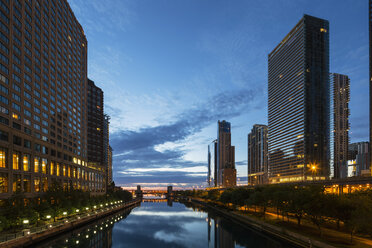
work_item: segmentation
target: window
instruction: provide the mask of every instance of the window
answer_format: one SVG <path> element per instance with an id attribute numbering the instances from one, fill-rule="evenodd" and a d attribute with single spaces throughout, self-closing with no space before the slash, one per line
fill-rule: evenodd
<path id="1" fill-rule="evenodd" d="M 24 175 L 23 182 L 23 186 L 24 192 L 29 193 L 31 192 L 31 179 L 29 175 Z"/>
<path id="2" fill-rule="evenodd" d="M 28 154 L 24 154 L 23 157 L 23 170 L 25 171 L 29 171 L 30 169 L 30 155 Z"/>
<path id="3" fill-rule="evenodd" d="M 13 174 L 13 192 L 20 192 L 21 190 L 21 175 L 15 174 Z"/>
<path id="4" fill-rule="evenodd" d="M 27 148 L 31 149 L 31 141 L 30 140 L 24 139 L 24 147 Z"/>
<path id="5" fill-rule="evenodd" d="M 60 167 L 59 163 L 56 163 L 56 175 L 59 176 L 60 176 Z"/>
<path id="6" fill-rule="evenodd" d="M 55 165 L 54 161 L 51 161 L 50 166 L 50 175 L 53 175 L 54 173 L 54 163 Z"/>
<path id="7" fill-rule="evenodd" d="M 7 141 L 8 141 L 8 132 L 2 131 L 0 129 L 0 140 Z"/>
<path id="8" fill-rule="evenodd" d="M 42 173 L 45 174 L 47 173 L 47 159 L 43 158 L 42 159 L 42 165 L 41 163 L 42 169 Z"/>
<path id="9" fill-rule="evenodd" d="M 22 144 L 22 138 L 15 135 L 13 135 L 13 144 L 18 145 L 16 146 L 21 146 Z"/>
<path id="10" fill-rule="evenodd" d="M 17 152 L 13 152 L 12 159 L 13 170 L 18 170 L 20 169 L 19 162 L 20 164 L 19 157 L 20 159 L 20 154 Z"/>
<path id="11" fill-rule="evenodd" d="M 40 165 L 40 158 L 35 156 L 34 159 L 34 172 L 37 173 L 39 172 L 40 168 L 39 169 Z"/>
<path id="12" fill-rule="evenodd" d="M 48 188 L 48 178 L 47 177 L 43 177 L 42 180 L 42 184 L 43 192 L 47 192 Z"/>
<path id="13" fill-rule="evenodd" d="M 36 192 L 40 192 L 40 178 L 39 177 L 35 177 L 34 180 L 34 191 Z"/>
<path id="14" fill-rule="evenodd" d="M 8 191 L 8 174 L 6 173 L 0 173 L 0 193 L 7 193 Z"/>
<path id="15" fill-rule="evenodd" d="M 3 148 L 0 147 L 0 168 L 7 168 L 7 162 L 6 164 L 7 158 L 6 160 L 7 156 L 7 149 Z"/>

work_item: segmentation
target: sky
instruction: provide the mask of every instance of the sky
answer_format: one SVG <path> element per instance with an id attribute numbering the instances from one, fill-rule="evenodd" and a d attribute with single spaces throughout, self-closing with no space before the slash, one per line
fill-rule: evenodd
<path id="1" fill-rule="evenodd" d="M 156 0 L 67 0 L 84 30 L 88 41 L 88 75 L 104 92 L 104 111 L 111 116 L 110 129 L 110 143 L 113 149 L 113 177 L 116 185 L 130 187 L 139 184 L 145 187 L 161 187 L 169 185 L 176 187 L 188 187 L 205 185 L 207 172 L 207 146 L 217 137 L 217 120 L 228 120 L 232 126 L 232 143 L 235 147 L 237 173 L 240 184 L 247 181 L 247 135 L 254 124 L 267 124 L 267 56 L 305 14 L 311 15 L 328 20 L 330 24 L 330 72 L 348 75 L 351 81 L 350 120 L 350 142 L 368 141 L 368 0 L 237 0 L 233 1 L 209 0 Z"/>

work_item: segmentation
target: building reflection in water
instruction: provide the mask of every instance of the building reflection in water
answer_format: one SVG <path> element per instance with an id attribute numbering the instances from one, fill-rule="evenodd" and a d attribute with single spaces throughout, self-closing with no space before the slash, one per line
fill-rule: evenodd
<path id="1" fill-rule="evenodd" d="M 235 247 L 235 243 L 231 233 L 229 232 L 225 229 L 223 227 L 222 219 L 216 216 L 213 220 L 210 215 L 209 213 L 208 215 L 207 221 L 208 229 L 208 248 L 233 248 Z"/>

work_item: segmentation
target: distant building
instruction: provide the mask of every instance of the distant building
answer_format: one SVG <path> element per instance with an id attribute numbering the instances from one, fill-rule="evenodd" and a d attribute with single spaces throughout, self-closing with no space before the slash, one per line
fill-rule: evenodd
<path id="1" fill-rule="evenodd" d="M 109 146 L 108 158 L 107 171 L 107 184 L 110 185 L 113 181 L 113 169 L 112 171 L 113 165 L 113 150 L 111 146 Z"/>
<path id="2" fill-rule="evenodd" d="M 349 112 L 350 90 L 350 81 L 348 76 L 334 73 L 330 74 L 330 92 L 331 96 L 330 101 L 330 126 L 331 133 L 330 142 L 330 177 L 335 178 L 346 178 L 348 175 L 348 162 L 347 164 L 348 156 L 349 134 L 349 118 L 350 110 Z"/>
<path id="3" fill-rule="evenodd" d="M 268 182 L 267 178 L 268 168 L 268 129 L 266 125 L 261 125 L 255 124 L 251 131 L 248 135 L 248 185 L 253 185 L 264 184 Z"/>
<path id="4" fill-rule="evenodd" d="M 106 180 L 107 186 L 111 185 L 112 181 L 113 181 L 112 176 L 112 149 L 109 143 L 109 133 L 110 115 L 109 117 L 106 113 L 104 116 L 103 135 L 103 145 L 104 163 L 106 172 Z"/>
<path id="5" fill-rule="evenodd" d="M 217 179 L 218 186 L 227 187 L 236 186 L 236 180 L 235 157 L 235 147 L 231 145 L 231 124 L 223 120 L 222 122 L 218 121 L 218 127 L 217 150 L 217 159 L 218 181 Z"/>
<path id="6" fill-rule="evenodd" d="M 354 143 L 350 144 L 348 150 L 349 150 L 348 155 L 348 176 L 371 176 L 371 172 L 369 164 L 369 143 L 367 142 L 357 142 L 359 143 Z"/>
<path id="7" fill-rule="evenodd" d="M 268 56 L 268 141 L 269 163 L 268 175 L 270 183 L 276 183 L 313 180 L 322 180 L 329 177 L 329 131 L 330 122 L 329 113 L 330 96 L 329 91 L 329 25 L 328 21 L 307 15 L 305 15 Z"/>

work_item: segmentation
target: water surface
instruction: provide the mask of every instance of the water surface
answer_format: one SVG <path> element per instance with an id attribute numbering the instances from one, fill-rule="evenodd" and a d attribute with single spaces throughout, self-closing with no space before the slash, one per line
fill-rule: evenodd
<path id="1" fill-rule="evenodd" d="M 118 248 L 120 247 L 140 248 L 144 247 L 159 248 L 169 247 L 182 248 L 207 248 L 262 247 L 284 247 L 282 248 L 294 247 L 282 241 L 269 237 L 257 232 L 247 229 L 220 216 L 214 212 L 188 207 L 180 203 L 163 201 L 159 202 L 142 202 L 140 207 L 134 209 L 121 212 L 109 217 L 85 226 L 77 230 L 56 237 L 36 246 L 37 247 L 110 247 Z"/>

